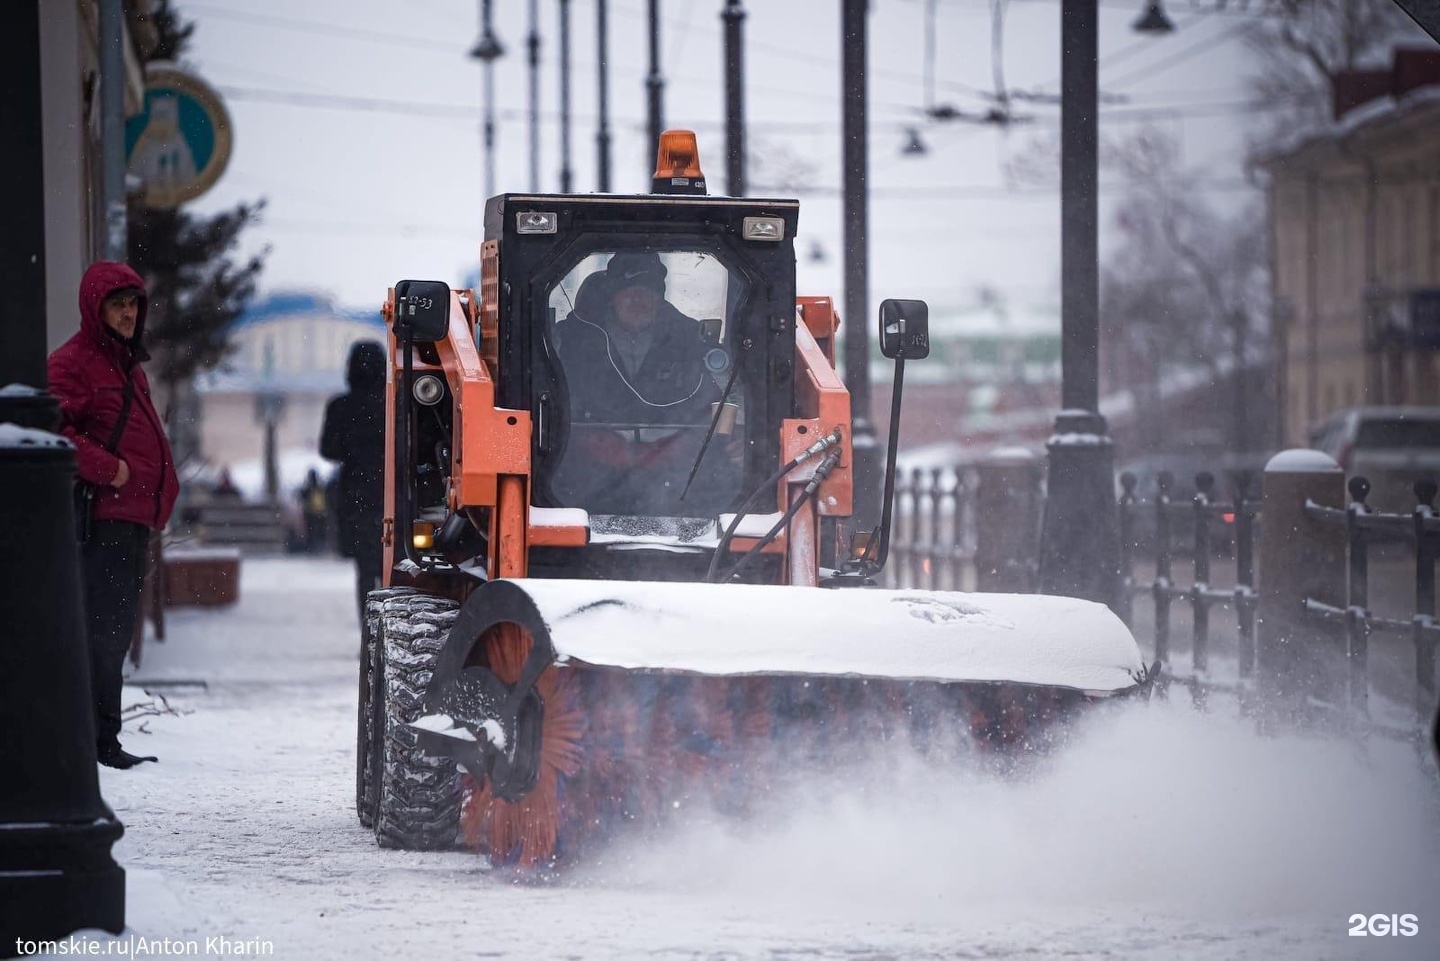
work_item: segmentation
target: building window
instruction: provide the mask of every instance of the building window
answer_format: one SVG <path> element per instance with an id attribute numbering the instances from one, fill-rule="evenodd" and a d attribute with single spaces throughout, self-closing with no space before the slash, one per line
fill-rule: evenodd
<path id="1" fill-rule="evenodd" d="M 1417 263 L 1421 242 L 1417 209 L 1418 203 L 1404 203 L 1404 237 L 1402 254 L 1404 267 L 1403 282 L 1408 285 L 1414 284 L 1418 279 Z"/>
<path id="2" fill-rule="evenodd" d="M 1430 189 L 1430 235 L 1431 269 L 1430 278 L 1431 282 L 1440 284 L 1440 184 L 1431 184 Z"/>

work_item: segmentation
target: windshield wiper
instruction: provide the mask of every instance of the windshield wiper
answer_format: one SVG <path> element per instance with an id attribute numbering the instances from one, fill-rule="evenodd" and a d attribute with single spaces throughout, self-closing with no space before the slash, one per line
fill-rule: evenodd
<path id="1" fill-rule="evenodd" d="M 682 501 L 686 496 L 717 427 L 719 419 L 723 415 L 726 402 L 740 369 L 740 363 L 733 363 L 719 402 L 714 405 L 714 412 L 706 434 L 679 498 Z"/>

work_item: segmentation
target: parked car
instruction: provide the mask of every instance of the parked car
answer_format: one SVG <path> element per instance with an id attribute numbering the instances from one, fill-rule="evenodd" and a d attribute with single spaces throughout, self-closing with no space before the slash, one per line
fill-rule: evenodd
<path id="1" fill-rule="evenodd" d="M 1425 477 L 1433 480 L 1440 476 L 1440 407 L 1398 406 L 1394 407 L 1360 407 L 1340 410 L 1311 430 L 1310 445 L 1334 457 L 1349 477 L 1364 476 L 1372 485 L 1366 503 L 1376 511 L 1410 513 L 1418 503 L 1413 489 L 1416 481 Z"/>

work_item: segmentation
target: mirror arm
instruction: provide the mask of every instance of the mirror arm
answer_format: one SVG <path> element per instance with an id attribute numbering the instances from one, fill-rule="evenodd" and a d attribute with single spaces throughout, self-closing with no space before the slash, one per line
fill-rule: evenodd
<path id="1" fill-rule="evenodd" d="M 893 381 L 882 511 L 880 525 L 872 537 L 864 558 L 873 568 L 866 573 L 874 574 L 882 570 L 887 560 L 891 527 L 893 518 L 893 505 L 902 395 L 905 361 L 903 349 L 897 354 Z M 870 558 L 870 551 L 878 541 L 878 552 L 874 558 Z"/>
<path id="2" fill-rule="evenodd" d="M 400 424 L 400 439 L 396 451 L 396 475 L 401 481 L 397 509 L 395 536 L 400 539 L 405 558 L 417 567 L 421 566 L 413 551 L 414 471 L 412 464 L 413 442 L 412 422 L 413 358 L 413 327 L 409 324 L 398 324 L 402 354 L 402 382 L 396 397 L 396 411 Z"/>

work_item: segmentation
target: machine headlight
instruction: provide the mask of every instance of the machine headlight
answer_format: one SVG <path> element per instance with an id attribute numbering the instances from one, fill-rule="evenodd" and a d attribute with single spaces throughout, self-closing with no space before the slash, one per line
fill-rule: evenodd
<path id="1" fill-rule="evenodd" d="M 413 395 L 417 402 L 426 406 L 432 406 L 436 404 L 443 398 L 445 391 L 444 383 L 440 377 L 432 374 L 426 374 L 416 379 L 413 386 Z"/>
<path id="2" fill-rule="evenodd" d="M 517 232 L 523 235 L 546 234 L 556 234 L 558 227 L 558 218 L 556 212 L 546 211 L 524 211 L 517 213 Z"/>
<path id="3" fill-rule="evenodd" d="M 745 240 L 778 242 L 784 239 L 784 221 L 781 217 L 765 216 L 744 217 L 742 224 L 742 235 Z"/>

